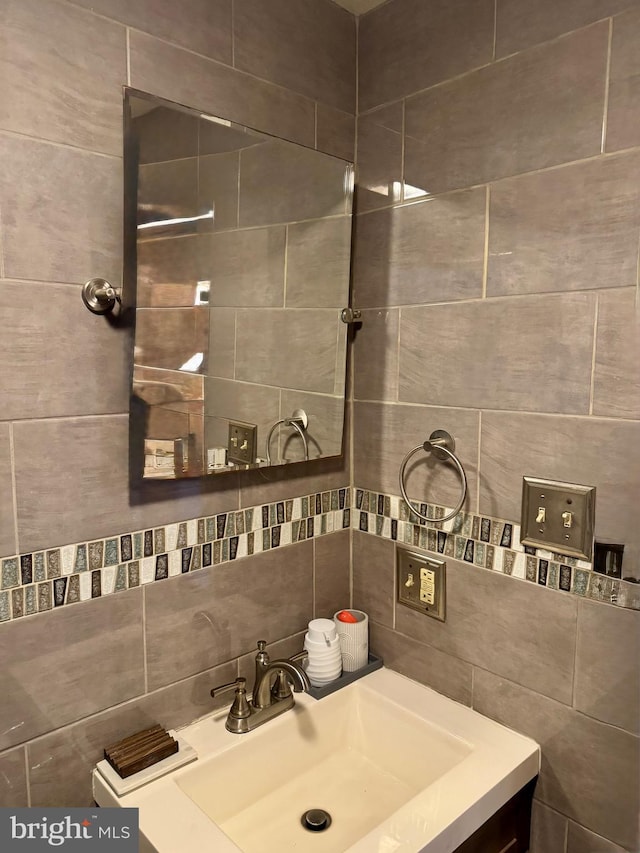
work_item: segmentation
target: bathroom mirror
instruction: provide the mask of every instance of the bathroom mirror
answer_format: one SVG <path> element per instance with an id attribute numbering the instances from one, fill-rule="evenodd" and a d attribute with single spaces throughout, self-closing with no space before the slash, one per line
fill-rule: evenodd
<path id="1" fill-rule="evenodd" d="M 145 477 L 164 480 L 341 455 L 343 430 L 347 327 L 340 317 L 349 297 L 353 165 L 349 162 L 129 88 L 125 92 L 125 296 L 135 288 L 135 335 L 132 398 L 132 436 L 144 443 L 137 455 Z"/>

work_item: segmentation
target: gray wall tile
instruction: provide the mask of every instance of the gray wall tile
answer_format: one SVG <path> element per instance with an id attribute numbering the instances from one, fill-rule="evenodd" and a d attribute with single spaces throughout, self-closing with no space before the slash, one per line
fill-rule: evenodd
<path id="1" fill-rule="evenodd" d="M 214 423 L 206 425 L 208 446 L 228 446 L 228 420 L 237 420 L 258 425 L 258 454 L 264 458 L 266 437 L 272 424 L 279 419 L 279 392 L 277 388 L 271 388 L 247 382 L 242 382 L 206 377 L 205 382 L 205 395 L 207 420 L 212 419 Z M 275 458 L 277 444 L 274 438 L 272 453 Z"/>
<path id="2" fill-rule="evenodd" d="M 179 6 L 160 0 L 137 0 L 133 3 L 128 0 L 71 0 L 74 4 L 86 7 L 100 14 L 117 20 L 127 25 L 223 62 L 231 63 L 232 55 L 231 37 L 232 0 L 187 0 Z"/>
<path id="3" fill-rule="evenodd" d="M 636 562 L 640 549 L 636 508 L 640 503 L 640 485 L 637 474 L 640 464 L 640 423 L 590 418 L 576 418 L 485 412 L 482 417 L 480 511 L 501 518 L 520 518 L 521 479 L 524 475 L 597 486 L 595 538 L 626 543 L 625 559 L 631 568 Z M 505 452 L 506 448 L 517 448 L 517 453 Z"/>
<path id="4" fill-rule="evenodd" d="M 22 742 L 145 692 L 142 638 L 142 593 L 138 589 L 124 593 L 59 609 L 49 613 L 14 621 L 3 627 L 4 640 L 2 657 L 3 689 L 0 704 L 3 726 L 0 743 L 3 748 Z"/>
<path id="5" fill-rule="evenodd" d="M 325 307 L 341 308 L 349 304 L 349 289 L 352 222 L 350 217 L 340 217 L 288 225 L 286 285 L 286 307 L 310 308 Z"/>
<path id="6" fill-rule="evenodd" d="M 170 45 L 133 30 L 130 34 L 131 68 L 131 84 L 135 87 L 245 125 L 308 145 L 313 145 L 315 136 L 315 111 L 313 103 L 304 97 Z"/>
<path id="7" fill-rule="evenodd" d="M 211 308 L 209 312 L 209 348 L 207 374 L 210 377 L 233 379 L 235 364 L 235 310 L 226 308 Z"/>
<path id="8" fill-rule="evenodd" d="M 396 629 L 402 633 L 476 665 L 501 675 L 566 704 L 571 704 L 574 666 L 577 603 L 575 597 L 540 588 L 533 584 L 518 581 L 506 582 L 500 574 L 447 558 L 447 621 L 441 624 L 399 604 L 396 609 Z"/>
<path id="9" fill-rule="evenodd" d="M 79 282 L 98 275 L 117 285 L 121 278 L 122 252 L 122 189 L 121 162 L 116 159 L 17 137 L 0 136 L 0 157 L 5 165 L 0 175 L 0 205 L 2 209 L 4 272 L 7 277 L 49 281 Z"/>
<path id="10" fill-rule="evenodd" d="M 104 747 L 134 733 L 157 723 L 168 729 L 184 725 L 226 704 L 228 695 L 213 700 L 209 694 L 212 687 L 233 680 L 237 672 L 237 662 L 233 661 L 177 683 L 136 700 L 117 707 L 45 736 L 27 745 L 32 806 L 80 807 L 92 805 L 91 772 L 96 763 L 103 758 Z"/>
<path id="11" fill-rule="evenodd" d="M 406 105 L 405 181 L 432 193 L 479 183 L 598 154 L 601 144 L 608 35 L 608 25 L 604 22 L 442 85 L 408 99 Z"/>
<path id="12" fill-rule="evenodd" d="M 640 152 L 632 152 L 627 155 L 597 160 L 503 181 L 491 187 L 489 245 L 488 296 L 533 292 L 560 291 L 634 285 L 637 275 L 638 233 L 640 226 Z"/>
<path id="13" fill-rule="evenodd" d="M 6 0 L 0 12 L 0 27 L 3 32 L 3 51 L 0 63 L 0 76 L 3 81 L 3 96 L 0 108 L 0 125 L 3 129 L 112 154 L 120 154 L 122 147 L 122 100 L 121 87 L 126 78 L 125 28 L 53 0 Z"/>
<path id="14" fill-rule="evenodd" d="M 403 309 L 400 324 L 400 365 L 399 400 L 437 405 L 575 413 L 587 413 L 589 409 L 591 370 L 596 298 L 594 294 L 581 293 L 557 296 L 516 298 Z M 427 334 L 429 352 L 438 354 L 438 371 L 425 370 L 425 338 Z M 567 325 L 571 325 L 571 337 L 567 336 Z"/>
<path id="15" fill-rule="evenodd" d="M 0 805 L 4 808 L 28 807 L 28 799 L 26 773 L 25 751 L 23 747 L 11 750 L 0 755 Z"/>
<path id="16" fill-rule="evenodd" d="M 228 152 L 200 155 L 198 162 L 198 213 L 202 215 L 214 209 L 214 221 L 209 223 L 214 229 L 232 228 L 237 227 L 238 209 L 238 184 L 239 154 L 236 150 Z M 203 231 L 205 223 L 200 222 Z"/>
<path id="17" fill-rule="evenodd" d="M 491 61 L 493 48 L 494 10 L 491 0 L 453 0 L 442 0 L 426 3 L 421 0 L 397 0 L 382 6 L 359 19 L 359 106 L 364 110 L 428 87 Z"/>
<path id="18" fill-rule="evenodd" d="M 587 601 L 579 601 L 574 703 L 576 709 L 590 716 L 640 735 L 640 672 L 637 664 L 640 654 L 640 613 Z"/>
<path id="19" fill-rule="evenodd" d="M 197 282 L 204 277 L 199 249 L 201 240 L 199 235 L 184 235 L 170 238 L 139 241 L 137 245 L 137 271 L 136 294 L 137 307 L 188 307 L 193 305 Z"/>
<path id="20" fill-rule="evenodd" d="M 630 734 L 591 719 L 561 704 L 480 669 L 474 671 L 474 709 L 532 737 L 540 744 L 542 752 L 542 767 L 536 792 L 538 798 L 582 825 L 630 850 L 635 849 L 640 841 L 637 817 L 640 773 L 638 739 Z"/>
<path id="21" fill-rule="evenodd" d="M 249 507 L 264 503 L 305 495 L 329 489 L 345 487 L 349 483 L 348 456 L 342 456 L 296 464 L 295 466 L 279 466 L 271 469 L 245 472 L 241 477 L 240 499 L 242 507 Z"/>
<path id="22" fill-rule="evenodd" d="M 637 297 L 633 287 L 625 290 L 599 294 L 593 408 L 593 414 L 611 417 L 640 419 L 640 316 L 636 304 Z"/>
<path id="23" fill-rule="evenodd" d="M 14 515 L 14 504 L 10 434 L 10 425 L 0 423 L 0 555 L 10 556 L 16 552 L 17 548 Z"/>
<path id="24" fill-rule="evenodd" d="M 128 330 L 111 326 L 102 318 L 88 314 L 76 287 L 48 284 L 0 282 L 0 309 L 5 325 L 0 341 L 0 384 L 4 392 L 2 416 L 7 419 L 36 418 L 95 413 L 124 412 L 128 410 L 129 400 L 128 387 L 131 339 Z"/>
<path id="25" fill-rule="evenodd" d="M 623 10 L 632 4 L 633 0 L 564 0 L 561 4 L 550 0 L 497 0 L 496 53 L 499 58 L 556 37 L 594 22 Z"/>
<path id="26" fill-rule="evenodd" d="M 355 129 L 355 119 L 353 115 L 329 107 L 324 104 L 318 103 L 316 117 L 316 146 L 318 150 L 350 161 L 354 161 Z"/>
<path id="27" fill-rule="evenodd" d="M 531 838 L 530 853 L 566 853 L 567 818 L 535 799 L 532 806 Z"/>
<path id="28" fill-rule="evenodd" d="M 478 412 L 423 406 L 412 406 L 357 402 L 354 409 L 354 433 L 357 437 L 354 446 L 354 481 L 359 487 L 399 495 L 398 474 L 403 458 L 411 449 L 423 443 L 435 429 L 445 429 L 453 435 L 456 441 L 456 451 L 463 462 L 468 480 L 468 497 L 464 507 L 469 511 L 475 507 L 476 495 L 476 464 L 478 448 Z M 413 500 L 455 506 L 460 496 L 460 479 L 453 466 L 440 463 L 426 454 L 417 454 L 407 469 L 406 480 L 408 494 Z"/>
<path id="29" fill-rule="evenodd" d="M 236 0 L 234 10 L 234 61 L 237 68 L 244 70 L 342 110 L 353 111 L 355 103 L 355 21 L 353 16 L 327 0 L 272 0 L 267 4 L 259 0 Z"/>
<path id="30" fill-rule="evenodd" d="M 314 618 L 332 618 L 338 610 L 350 607 L 350 530 L 343 530 L 332 535 L 322 536 L 314 540 Z"/>
<path id="31" fill-rule="evenodd" d="M 148 684 L 153 689 L 231 659 L 254 648 L 258 635 L 270 641 L 302 630 L 312 615 L 312 543 L 303 542 L 232 563 L 219 565 L 214 572 L 204 571 L 168 580 L 165 584 L 152 584 L 145 588 L 146 610 L 146 641 Z"/>
<path id="32" fill-rule="evenodd" d="M 354 269 L 354 303 L 360 308 L 447 301 L 480 297 L 482 293 L 485 217 L 485 190 L 480 188 L 460 193 L 454 193 L 428 201 L 367 214 L 357 218 Z"/>
<path id="33" fill-rule="evenodd" d="M 354 371 L 354 398 L 362 400 L 380 400 L 393 401 L 397 400 L 398 386 L 398 356 L 399 309 L 370 309 L 362 311 L 362 326 L 356 331 L 353 347 Z"/>
<path id="34" fill-rule="evenodd" d="M 356 208 L 361 212 L 393 204 L 401 200 L 403 142 L 401 121 L 399 130 L 391 130 L 378 121 L 378 110 L 358 118 L 357 151 L 357 179 Z M 384 107 L 381 112 L 386 112 Z"/>
<path id="35" fill-rule="evenodd" d="M 472 667 L 460 659 L 444 653 L 431 646 L 424 645 L 416 640 L 372 622 L 370 626 L 370 646 L 374 652 L 383 658 L 385 666 L 430 687 L 462 704 L 470 705 L 472 696 Z"/>
<path id="36" fill-rule="evenodd" d="M 623 848 L 599 835 L 595 834 L 569 820 L 568 824 L 567 853 L 625 853 Z"/>
<path id="37" fill-rule="evenodd" d="M 141 309 L 136 312 L 135 363 L 149 367 L 178 370 L 196 353 L 201 352 L 204 356 L 202 370 L 206 370 L 209 336 L 208 309 L 204 306 L 192 306 L 188 308 Z"/>
<path id="38" fill-rule="evenodd" d="M 238 508 L 237 478 L 233 475 L 205 479 L 158 482 L 129 481 L 129 462 L 125 450 L 128 439 L 128 415 L 19 422 L 14 426 L 18 511 L 21 552 L 81 541 Z M 67 495 L 82 496 L 66 505 L 64 515 L 60 511 L 61 483 Z"/>
<path id="39" fill-rule="evenodd" d="M 606 140 L 606 148 L 610 151 L 640 145 L 640 134 L 637 118 L 640 107 L 640 60 L 637 47 L 640 36 L 640 10 L 636 9 L 614 18 Z"/>
<path id="40" fill-rule="evenodd" d="M 354 530 L 352 534 L 353 540 L 353 563 L 352 567 L 353 607 L 368 613 L 369 619 L 389 628 L 393 628 L 393 618 L 395 594 L 394 566 L 395 562 L 395 547 L 393 542 Z"/>

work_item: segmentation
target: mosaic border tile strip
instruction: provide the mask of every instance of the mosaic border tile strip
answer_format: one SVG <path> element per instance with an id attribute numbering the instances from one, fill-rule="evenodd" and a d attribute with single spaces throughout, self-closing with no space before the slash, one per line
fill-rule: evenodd
<path id="1" fill-rule="evenodd" d="M 351 488 L 345 487 L 296 498 L 114 536 L 5 558 L 0 561 L 0 623 L 47 611 L 66 605 L 96 598 L 256 554 L 351 527 Z"/>
<path id="2" fill-rule="evenodd" d="M 552 589 L 631 609 L 640 610 L 640 585 L 594 572 L 591 563 L 541 549 L 520 545 L 520 524 L 487 516 L 461 512 L 450 521 L 429 523 L 421 520 L 407 507 L 401 497 L 373 492 L 354 487 L 352 499 L 352 528 L 367 533 L 465 562 Z M 423 503 L 418 506 L 421 514 L 441 518 L 451 510 L 445 507 Z"/>

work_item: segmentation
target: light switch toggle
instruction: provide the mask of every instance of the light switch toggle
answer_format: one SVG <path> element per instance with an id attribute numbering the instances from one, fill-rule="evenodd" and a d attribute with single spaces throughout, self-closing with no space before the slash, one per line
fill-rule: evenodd
<path id="1" fill-rule="evenodd" d="M 408 574 L 408 575 L 407 579 L 404 585 L 408 588 L 413 587 L 415 582 L 414 579 L 413 574 Z"/>
<path id="2" fill-rule="evenodd" d="M 538 507 L 538 512 L 536 518 L 536 523 L 544 523 L 546 519 L 546 508 L 544 507 Z"/>
<path id="3" fill-rule="evenodd" d="M 573 514 L 568 511 L 564 511 L 562 515 L 563 524 L 564 528 L 571 528 L 573 524 Z"/>

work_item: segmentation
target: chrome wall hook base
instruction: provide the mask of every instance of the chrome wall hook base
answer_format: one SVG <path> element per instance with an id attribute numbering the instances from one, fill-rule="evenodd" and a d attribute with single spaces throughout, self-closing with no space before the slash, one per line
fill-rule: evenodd
<path id="1" fill-rule="evenodd" d="M 455 453 L 455 439 L 445 430 L 436 430 L 431 433 L 429 439 L 408 452 L 401 463 L 399 475 L 399 482 L 402 498 L 409 509 L 420 519 L 426 522 L 443 522 L 455 517 L 463 506 L 467 493 L 467 481 L 466 474 L 462 465 Z M 405 482 L 407 464 L 414 455 L 421 450 L 433 454 L 437 459 L 450 461 L 455 467 L 460 477 L 461 483 L 461 493 L 460 498 L 454 509 L 440 518 L 434 518 L 422 513 L 410 500 L 407 494 Z"/>
<path id="2" fill-rule="evenodd" d="M 119 291 L 106 280 L 100 277 L 91 279 L 84 284 L 82 288 L 82 298 L 85 305 L 93 314 L 103 315 L 113 312 L 121 304 Z"/>

